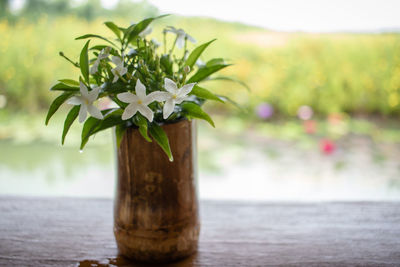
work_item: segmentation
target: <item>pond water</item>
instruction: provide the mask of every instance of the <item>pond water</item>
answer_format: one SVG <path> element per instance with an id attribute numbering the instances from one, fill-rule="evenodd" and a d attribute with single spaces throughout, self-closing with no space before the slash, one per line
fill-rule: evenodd
<path id="1" fill-rule="evenodd" d="M 400 144 L 376 143 L 366 136 L 349 135 L 339 140 L 335 152 L 325 156 L 319 149 L 318 140 L 308 139 L 300 141 L 282 140 L 270 137 L 261 133 L 248 132 L 238 134 L 221 131 L 210 131 L 200 126 L 199 133 L 199 190 L 201 199 L 216 199 L 258 201 L 267 200 L 305 201 L 332 200 L 400 200 Z M 114 193 L 115 170 L 114 163 L 114 151 L 111 142 L 90 144 L 81 154 L 76 146 L 63 146 L 39 141 L 19 144 L 8 141 L 0 141 L 0 195 L 56 196 L 87 197 L 103 197 L 112 198 Z M 112 140 L 109 135 L 105 140 Z"/>

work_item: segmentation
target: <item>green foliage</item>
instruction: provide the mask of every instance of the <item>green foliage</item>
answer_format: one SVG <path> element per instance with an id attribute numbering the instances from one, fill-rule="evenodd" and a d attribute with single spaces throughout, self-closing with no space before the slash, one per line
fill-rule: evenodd
<path id="1" fill-rule="evenodd" d="M 45 123 L 47 125 L 50 119 L 54 114 L 66 100 L 73 96 L 73 92 L 64 92 L 54 100 L 49 108 L 46 118 Z"/>
<path id="2" fill-rule="evenodd" d="M 82 132 L 80 149 L 83 149 L 84 147 L 87 143 L 89 139 L 89 137 L 100 131 L 102 131 L 118 125 L 124 124 L 124 122 L 121 118 L 122 112 L 119 108 L 118 110 L 103 110 L 102 112 L 104 116 L 104 119 L 102 120 L 97 119 L 93 117 L 89 117 L 84 124 Z"/>
<path id="3" fill-rule="evenodd" d="M 215 125 L 213 121 L 209 115 L 205 112 L 203 111 L 199 105 L 189 102 L 185 102 L 182 106 L 184 113 L 189 117 L 197 118 L 202 119 L 206 121 L 211 124 L 214 128 L 215 126 Z"/>
<path id="4" fill-rule="evenodd" d="M 85 80 L 89 85 L 89 67 L 88 50 L 88 46 L 90 41 L 87 41 L 81 52 L 80 57 L 80 67 L 82 75 L 85 79 Z"/>
<path id="5" fill-rule="evenodd" d="M 79 87 L 75 86 L 71 86 L 66 84 L 63 82 L 59 83 L 58 83 L 50 88 L 51 91 L 69 91 L 73 92 L 75 91 L 79 91 Z"/>
<path id="6" fill-rule="evenodd" d="M 170 161 L 173 161 L 173 156 L 170 147 L 169 143 L 168 138 L 165 132 L 158 124 L 154 123 L 152 123 L 149 128 L 150 135 L 154 138 L 154 139 L 160 146 L 164 151 L 168 157 Z"/>
<path id="7" fill-rule="evenodd" d="M 193 67 L 193 66 L 206 48 L 213 42 L 217 39 L 214 39 L 210 41 L 199 46 L 195 48 L 189 56 L 185 63 L 185 64 L 191 68 Z"/>
<path id="8" fill-rule="evenodd" d="M 214 73 L 217 72 L 226 67 L 231 66 L 231 64 L 225 64 L 221 63 L 223 64 L 215 64 L 207 66 L 201 67 L 188 81 L 188 83 L 196 82 L 200 82 L 204 80 Z"/>
<path id="9" fill-rule="evenodd" d="M 138 114 L 135 117 L 134 121 L 135 122 L 133 123 L 139 127 L 139 131 L 140 133 L 146 141 L 151 142 L 153 142 L 152 141 L 148 135 L 148 122 L 142 115 Z"/>
<path id="10" fill-rule="evenodd" d="M 87 34 L 80 36 L 76 38 L 75 39 L 75 40 L 79 40 L 91 38 L 97 38 L 105 41 L 117 48 L 118 48 L 115 43 L 114 43 L 106 38 L 98 35 L 92 34 Z"/>
<path id="11" fill-rule="evenodd" d="M 64 144 L 65 140 L 65 138 L 71 126 L 78 116 L 79 114 L 80 107 L 78 106 L 74 106 L 70 111 L 67 116 L 64 123 L 64 127 L 62 135 L 62 142 L 61 140 L 62 145 Z"/>
<path id="12" fill-rule="evenodd" d="M 120 41 L 121 39 L 121 31 L 115 23 L 109 21 L 104 23 L 104 24 L 117 36 Z"/>
<path id="13" fill-rule="evenodd" d="M 140 22 L 136 24 L 134 24 L 127 28 L 124 35 L 124 39 L 125 39 L 127 44 L 128 44 L 132 41 L 143 31 L 156 19 L 158 19 L 166 16 L 167 15 L 164 15 L 153 18 L 149 18 L 145 19 Z"/>
<path id="14" fill-rule="evenodd" d="M 190 93 L 192 95 L 194 95 L 200 98 L 210 100 L 218 101 L 222 103 L 225 103 L 222 99 L 213 93 L 206 89 L 199 86 L 195 85 Z"/>

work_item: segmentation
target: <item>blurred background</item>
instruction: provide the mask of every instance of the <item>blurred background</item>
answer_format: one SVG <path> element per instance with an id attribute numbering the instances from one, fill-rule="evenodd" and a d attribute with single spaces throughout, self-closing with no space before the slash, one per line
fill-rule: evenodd
<path id="1" fill-rule="evenodd" d="M 245 82 L 250 88 L 250 92 L 241 85 L 225 81 L 210 81 L 203 84 L 206 88 L 229 96 L 240 104 L 245 111 L 241 111 L 233 106 L 209 103 L 204 107 L 215 118 L 216 130 L 201 122 L 199 126 L 199 189 L 201 199 L 317 201 L 322 200 L 400 200 L 400 20 L 397 15 L 400 5 L 398 1 L 333 1 L 317 0 L 295 1 L 226 1 L 189 1 L 167 0 L 136 1 L 124 0 L 0 0 L 0 195 L 112 197 L 115 177 L 114 154 L 111 132 L 97 134 L 84 151 L 79 154 L 79 146 L 81 125 L 74 123 L 64 146 L 60 144 L 63 123 L 66 113 L 59 110 L 46 128 L 44 121 L 49 104 L 58 94 L 48 90 L 59 78 L 76 78 L 78 74 L 58 53 L 62 51 L 74 60 L 78 58 L 83 41 L 74 41 L 75 37 L 88 33 L 113 36 L 102 23 L 111 19 L 118 24 L 127 25 L 147 17 L 168 13 L 174 14 L 155 23 L 151 37 L 161 41 L 162 28 L 169 25 L 184 29 L 200 43 L 217 38 L 204 54 L 203 62 L 212 57 L 223 57 L 235 64 L 223 72 Z"/>

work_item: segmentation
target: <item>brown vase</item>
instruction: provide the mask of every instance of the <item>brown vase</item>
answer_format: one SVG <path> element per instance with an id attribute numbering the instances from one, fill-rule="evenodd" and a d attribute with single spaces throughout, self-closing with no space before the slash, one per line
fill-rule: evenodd
<path id="1" fill-rule="evenodd" d="M 131 128 L 127 129 L 117 150 L 118 176 L 114 206 L 114 231 L 119 253 L 123 256 L 138 261 L 158 263 L 163 262 L 169 262 L 184 258 L 194 253 L 197 249 L 200 225 L 199 224 L 197 190 L 197 129 L 194 121 L 183 120 L 178 122 L 162 126 L 168 137 L 174 161 L 170 162 L 166 155 L 154 140 L 150 143 L 144 140 L 137 129 Z"/>

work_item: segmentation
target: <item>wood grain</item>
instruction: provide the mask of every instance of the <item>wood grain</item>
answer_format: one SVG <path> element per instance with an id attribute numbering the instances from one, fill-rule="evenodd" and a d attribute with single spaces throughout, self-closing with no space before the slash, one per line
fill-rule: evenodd
<path id="1" fill-rule="evenodd" d="M 172 124 L 167 124 L 162 126 L 168 137 L 174 161 L 170 162 L 166 155 L 155 141 L 151 142 L 146 142 L 137 129 L 131 128 L 127 129 L 118 148 L 118 175 L 114 211 L 114 231 L 120 254 L 133 259 L 148 262 L 169 262 L 189 256 L 197 250 L 197 246 L 200 228 L 198 214 L 198 205 L 196 185 L 197 177 L 196 168 L 197 164 L 195 156 L 197 152 L 196 127 L 194 121 L 183 120 Z"/>
<path id="2" fill-rule="evenodd" d="M 165 266 L 394 266 L 400 266 L 400 203 L 365 202 L 355 203 L 249 203 L 201 202 L 200 209 L 202 224 L 198 253 L 184 261 Z M 23 198 L 4 198 L 0 199 L 0 266 L 142 266 L 117 257 L 117 250 L 113 234 L 112 200 L 92 199 L 67 199 L 51 198 L 45 199 Z"/>

